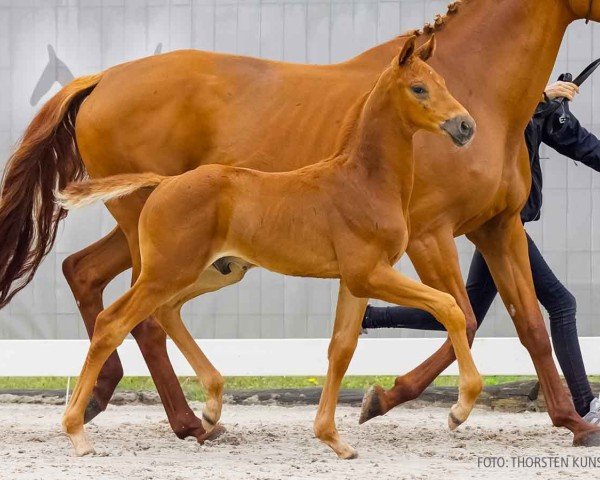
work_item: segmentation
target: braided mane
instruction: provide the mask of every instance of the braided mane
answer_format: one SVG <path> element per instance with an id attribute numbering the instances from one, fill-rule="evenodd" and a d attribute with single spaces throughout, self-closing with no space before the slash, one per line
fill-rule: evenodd
<path id="1" fill-rule="evenodd" d="M 450 17 L 457 14 L 461 5 L 463 2 L 463 0 L 456 0 L 448 5 L 446 14 L 443 15 L 437 14 L 434 19 L 434 23 L 427 23 L 420 29 L 412 30 L 403 35 L 409 36 L 413 35 L 418 36 L 425 34 L 432 34 L 442 29 L 445 24 Z"/>

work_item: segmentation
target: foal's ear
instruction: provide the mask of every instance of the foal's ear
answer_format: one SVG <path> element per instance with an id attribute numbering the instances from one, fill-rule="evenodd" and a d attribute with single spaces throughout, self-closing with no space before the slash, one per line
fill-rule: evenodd
<path id="1" fill-rule="evenodd" d="M 436 44 L 435 35 L 432 35 L 430 39 L 418 49 L 416 53 L 420 58 L 421 60 L 426 61 L 433 56 L 436 48 Z"/>
<path id="2" fill-rule="evenodd" d="M 415 51 L 415 46 L 416 36 L 413 35 L 405 42 L 399 55 L 398 62 L 399 66 L 405 66 L 410 59 L 413 55 Z"/>

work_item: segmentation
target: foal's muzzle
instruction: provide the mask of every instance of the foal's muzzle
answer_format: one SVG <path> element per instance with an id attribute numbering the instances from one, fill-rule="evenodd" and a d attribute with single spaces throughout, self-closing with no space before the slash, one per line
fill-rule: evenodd
<path id="1" fill-rule="evenodd" d="M 462 147 L 469 143 L 475 133 L 476 125 L 474 119 L 469 116 L 457 116 L 441 124 L 441 129 L 445 131 L 452 139 L 455 145 Z"/>

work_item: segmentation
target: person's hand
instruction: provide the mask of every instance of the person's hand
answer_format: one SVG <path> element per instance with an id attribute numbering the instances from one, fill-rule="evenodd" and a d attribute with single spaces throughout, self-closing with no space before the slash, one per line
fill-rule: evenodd
<path id="1" fill-rule="evenodd" d="M 560 81 L 558 81 L 547 86 L 544 93 L 549 100 L 563 97 L 571 101 L 572 101 L 575 95 L 579 93 L 579 87 L 573 83 Z"/>

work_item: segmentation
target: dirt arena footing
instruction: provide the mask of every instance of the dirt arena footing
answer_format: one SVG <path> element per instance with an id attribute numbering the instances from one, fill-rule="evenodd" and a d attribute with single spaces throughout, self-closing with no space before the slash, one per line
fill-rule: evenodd
<path id="1" fill-rule="evenodd" d="M 485 387 L 478 401 L 478 407 L 507 412 L 547 411 L 543 395 L 536 381 L 529 380 Z M 318 404 L 321 392 L 321 387 L 311 388 L 225 391 L 224 400 L 226 404 L 249 405 L 274 405 L 283 406 L 314 405 Z M 0 390 L 0 403 L 37 404 L 59 405 L 65 403 L 65 390 Z M 458 392 L 456 387 L 439 387 L 433 386 L 427 388 L 419 398 L 408 405 L 416 407 L 429 406 L 450 406 L 456 401 Z M 161 403 L 156 391 L 117 391 L 110 403 L 117 405 L 126 405 L 135 404 L 152 405 Z M 364 392 L 360 389 L 347 389 L 340 392 L 339 403 L 354 406 L 361 404 Z M 592 388 L 595 393 L 600 392 L 600 383 L 592 384 Z"/>

